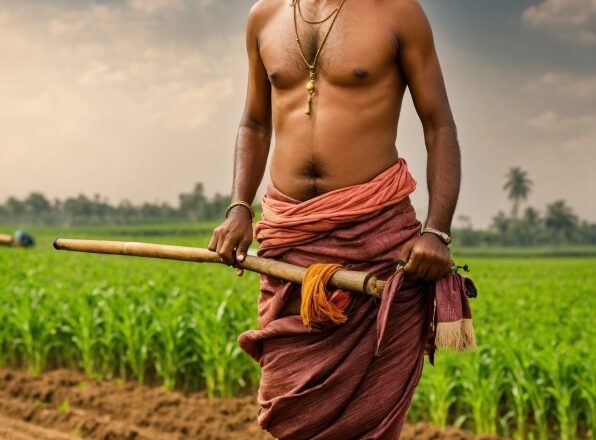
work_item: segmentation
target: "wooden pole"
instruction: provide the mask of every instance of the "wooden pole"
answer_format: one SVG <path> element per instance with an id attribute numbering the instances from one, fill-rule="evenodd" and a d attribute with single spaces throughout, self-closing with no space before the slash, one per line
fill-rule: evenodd
<path id="1" fill-rule="evenodd" d="M 13 239 L 11 235 L 4 234 L 0 234 L 0 246 L 11 246 L 13 242 Z"/>
<path id="2" fill-rule="evenodd" d="M 207 249 L 181 246 L 133 242 L 108 241 L 96 240 L 84 240 L 57 238 L 54 243 L 54 249 L 88 253 L 134 256 L 203 263 L 203 262 L 224 264 L 219 258 L 218 254 Z M 306 268 L 280 261 L 255 256 L 247 255 L 243 262 L 237 262 L 237 267 L 259 273 L 268 275 L 298 284 L 302 283 Z M 334 274 L 328 283 L 333 287 L 364 293 L 371 296 L 380 297 L 386 281 L 379 280 L 371 273 L 346 270 L 340 270 Z"/>

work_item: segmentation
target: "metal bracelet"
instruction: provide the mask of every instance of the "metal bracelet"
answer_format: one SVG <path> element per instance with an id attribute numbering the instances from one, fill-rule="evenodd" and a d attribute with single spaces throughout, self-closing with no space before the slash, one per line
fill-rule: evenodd
<path id="1" fill-rule="evenodd" d="M 425 233 L 431 233 L 435 235 L 441 239 L 447 245 L 451 243 L 452 239 L 447 233 L 431 227 L 426 227 L 421 230 L 421 235 Z"/>
<path id="2" fill-rule="evenodd" d="M 242 201 L 237 201 L 232 203 L 226 208 L 225 213 L 225 218 L 227 218 L 230 210 L 234 207 L 237 206 L 243 206 L 250 211 L 251 221 L 252 222 L 255 216 L 255 213 L 250 204 L 246 202 Z"/>

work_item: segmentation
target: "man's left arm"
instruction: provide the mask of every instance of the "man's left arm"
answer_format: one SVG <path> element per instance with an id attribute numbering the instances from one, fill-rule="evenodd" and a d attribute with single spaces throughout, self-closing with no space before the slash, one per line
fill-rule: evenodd
<path id="1" fill-rule="evenodd" d="M 415 108 L 422 123 L 427 153 L 427 182 L 429 194 L 429 202 L 428 215 L 424 225 L 451 234 L 451 223 L 459 193 L 461 174 L 460 150 L 457 139 L 456 128 L 448 100 L 444 81 L 434 43 L 430 24 L 423 10 L 416 0 L 397 0 L 399 12 L 398 42 L 399 62 L 411 94 Z M 448 247 L 437 235 L 425 233 L 405 246 L 400 258 L 407 262 L 405 270 L 408 275 L 431 280 L 440 278 L 450 272 L 451 260 Z"/>

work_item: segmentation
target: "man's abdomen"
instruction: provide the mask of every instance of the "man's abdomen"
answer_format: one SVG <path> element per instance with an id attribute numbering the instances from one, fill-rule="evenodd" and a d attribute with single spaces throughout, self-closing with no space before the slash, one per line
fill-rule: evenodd
<path id="1" fill-rule="evenodd" d="M 395 142 L 397 119 L 386 115 L 371 115 L 370 110 L 362 109 L 361 113 L 335 106 L 321 106 L 314 109 L 316 120 L 309 119 L 300 108 L 285 115 L 283 130 L 277 132 L 270 170 L 271 183 L 279 190 L 288 196 L 298 200 L 306 200 L 336 189 L 366 182 L 396 162 L 398 158 Z"/>

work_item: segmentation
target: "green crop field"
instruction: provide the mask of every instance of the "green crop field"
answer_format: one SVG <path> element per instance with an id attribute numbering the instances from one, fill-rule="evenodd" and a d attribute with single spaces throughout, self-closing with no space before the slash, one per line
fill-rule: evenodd
<path id="1" fill-rule="evenodd" d="M 58 235 L 111 238 L 205 246 L 211 225 L 188 225 L 184 227 L 108 228 L 62 232 L 46 229 L 34 231 L 40 244 L 33 250 L 0 248 L 0 364 L 27 369 L 35 373 L 58 366 L 80 369 L 92 377 L 122 377 L 146 383 L 163 383 L 166 387 L 190 390 L 205 389 L 212 396 L 231 396 L 256 390 L 260 368 L 235 343 L 239 332 L 256 327 L 257 275 L 249 273 L 238 279 L 233 269 L 222 266 L 57 252 L 50 248 L 52 239 Z M 596 428 L 596 356 L 591 348 L 596 335 L 593 316 L 596 304 L 596 257 L 502 258 L 466 256 L 463 250 L 456 262 L 469 264 L 480 295 L 472 304 L 479 349 L 470 353 L 437 352 L 435 367 L 427 365 L 409 414 L 410 421 L 426 419 L 439 426 L 458 425 L 479 433 L 498 433 L 515 438 L 542 439 L 590 438 Z"/>

